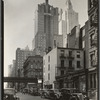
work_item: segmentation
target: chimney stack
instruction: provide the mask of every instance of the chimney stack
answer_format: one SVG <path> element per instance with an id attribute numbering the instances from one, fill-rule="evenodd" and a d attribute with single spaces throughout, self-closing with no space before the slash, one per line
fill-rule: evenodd
<path id="1" fill-rule="evenodd" d="M 48 4 L 48 0 L 45 0 L 46 4 Z"/>

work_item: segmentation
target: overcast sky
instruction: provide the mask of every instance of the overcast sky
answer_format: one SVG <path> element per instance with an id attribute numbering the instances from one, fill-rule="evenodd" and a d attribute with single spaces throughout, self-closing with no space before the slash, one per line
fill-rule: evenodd
<path id="1" fill-rule="evenodd" d="M 37 4 L 43 3 L 46 1 L 44 0 L 4 0 L 4 75 L 7 76 L 8 74 L 8 65 L 12 64 L 13 59 L 15 59 L 16 48 L 17 49 L 19 47 L 23 49 L 24 48 L 25 48 L 28 44 L 31 50 L 32 46 L 32 40 L 34 36 L 34 11 L 36 10 Z M 71 0 L 73 7 L 74 10 L 79 13 L 79 22 L 81 26 L 83 26 L 85 22 L 86 22 L 88 18 L 87 9 L 87 1 L 89 0 Z M 64 8 L 66 0 L 49 0 L 49 4 L 53 5 L 55 7 Z"/>

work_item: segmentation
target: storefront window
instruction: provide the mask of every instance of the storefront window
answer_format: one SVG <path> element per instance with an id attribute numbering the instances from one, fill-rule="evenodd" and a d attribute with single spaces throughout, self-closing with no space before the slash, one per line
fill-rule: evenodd
<path id="1" fill-rule="evenodd" d="M 90 74 L 90 88 L 93 88 L 92 76 L 92 74 Z"/>
<path id="2" fill-rule="evenodd" d="M 94 73 L 94 88 L 96 88 L 96 73 Z"/>
<path id="3" fill-rule="evenodd" d="M 82 92 L 86 92 L 86 78 L 85 80 L 86 77 L 85 76 L 81 76 L 80 79 L 80 91 Z"/>

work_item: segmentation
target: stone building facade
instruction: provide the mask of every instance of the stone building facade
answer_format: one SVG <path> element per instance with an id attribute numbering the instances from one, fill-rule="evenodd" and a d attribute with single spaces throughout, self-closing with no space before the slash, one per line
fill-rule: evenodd
<path id="1" fill-rule="evenodd" d="M 37 79 L 42 81 L 41 82 L 40 84 L 35 84 L 34 82 L 34 85 L 40 88 L 42 88 L 43 74 L 43 57 L 39 56 L 41 55 L 36 55 L 34 56 L 29 56 L 24 63 L 23 67 L 24 71 L 23 70 L 24 76 L 24 77 L 28 77 L 37 78 Z M 26 85 L 28 84 L 27 82 Z"/>
<path id="2" fill-rule="evenodd" d="M 43 73 L 43 57 L 42 57 L 38 55 L 34 56 L 29 56 L 24 63 L 24 67 L 23 65 L 24 71 L 24 77 L 30 77 L 37 78 L 35 77 L 42 79 Z"/>
<path id="3" fill-rule="evenodd" d="M 96 37 L 100 36 L 97 34 L 99 33 L 98 30 L 98 5 L 99 1 L 97 0 L 88 0 L 88 9 L 89 25 L 89 31 L 88 29 L 89 35 L 89 60 L 88 75 L 88 95 L 90 99 L 97 100 L 98 86 L 98 73 L 97 71 L 99 66 L 98 65 L 98 45 L 97 41 L 98 43 L 98 38 Z"/>
<path id="4" fill-rule="evenodd" d="M 27 58 L 29 56 L 34 56 L 34 52 L 31 50 L 29 50 L 28 46 L 24 49 L 17 48 L 16 53 L 16 77 L 23 77 L 23 66 L 24 62 Z"/>
<path id="5" fill-rule="evenodd" d="M 79 89 L 79 86 L 77 86 L 75 85 L 79 84 L 79 76 L 81 80 L 81 78 L 84 78 L 84 82 L 80 85 L 80 88 L 82 84 L 84 85 L 84 90 L 85 88 L 85 84 L 84 63 L 84 53 L 82 49 L 68 48 L 64 48 L 58 47 L 56 48 L 51 51 L 46 55 L 43 58 L 44 65 L 43 70 L 43 84 L 44 88 L 60 88 L 67 87 L 71 88 L 69 87 L 74 87 Z M 76 84 L 74 78 L 78 79 Z M 80 76 L 78 73 L 80 72 Z M 77 76 L 78 78 L 75 77 Z M 79 71 L 81 70 L 81 72 Z"/>

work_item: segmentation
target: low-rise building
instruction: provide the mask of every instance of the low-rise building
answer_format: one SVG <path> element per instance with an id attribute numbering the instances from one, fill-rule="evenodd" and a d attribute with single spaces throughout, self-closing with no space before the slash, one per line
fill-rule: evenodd
<path id="1" fill-rule="evenodd" d="M 74 86 L 78 84 L 74 82 L 74 78 L 72 77 L 78 76 L 78 81 L 76 82 L 79 82 L 79 76 L 83 78 L 84 78 L 83 87 L 86 88 L 84 87 L 85 85 L 85 78 L 84 74 L 85 76 L 84 67 L 84 51 L 82 49 L 66 48 L 58 47 L 54 49 L 48 53 L 48 54 L 43 57 L 43 64 L 44 62 L 43 69 L 43 84 L 44 88 L 57 88 L 70 87 L 74 87 L 79 88 L 79 86 Z M 80 82 L 80 86 L 82 85 Z M 72 79 L 72 80 L 70 79 L 71 77 Z M 68 81 L 71 80 L 70 82 Z M 80 76 L 79 74 L 80 72 Z"/>
<path id="2" fill-rule="evenodd" d="M 37 78 L 38 80 L 42 80 L 43 78 L 43 57 L 42 57 L 38 55 L 34 56 L 29 56 L 24 63 L 23 70 L 24 68 L 24 77 L 28 77 Z"/>

